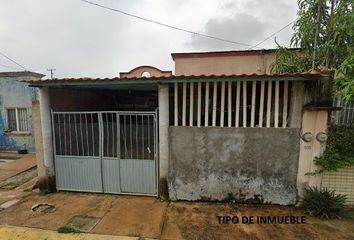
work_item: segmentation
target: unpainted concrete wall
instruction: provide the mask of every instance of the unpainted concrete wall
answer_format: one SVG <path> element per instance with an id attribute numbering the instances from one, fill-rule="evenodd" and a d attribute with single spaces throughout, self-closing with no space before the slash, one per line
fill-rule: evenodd
<path id="1" fill-rule="evenodd" d="M 299 128 L 219 128 L 211 127 L 207 128 L 187 127 L 169 127 L 170 152 L 169 173 L 168 180 L 170 200 L 193 200 L 228 201 L 232 199 L 241 202 L 260 202 L 287 205 L 295 204 L 297 193 L 296 187 L 299 150 Z"/>
<path id="2" fill-rule="evenodd" d="M 201 57 L 179 58 L 175 59 L 175 75 L 210 75 L 212 74 L 217 75 L 226 74 L 224 75 L 239 74 L 251 74 L 255 73 L 259 74 L 270 73 L 270 66 L 275 60 L 275 53 L 273 52 L 263 53 L 259 52 L 258 54 L 249 55 L 231 56 L 221 56 L 215 57 L 211 56 L 205 57 Z"/>
<path id="3" fill-rule="evenodd" d="M 35 146 L 33 133 L 32 118 L 32 101 L 35 101 L 37 98 L 37 89 L 28 86 L 26 83 L 17 82 L 21 80 L 37 79 L 32 77 L 12 77 L 8 76 L 6 77 L 0 77 L 0 149 L 13 150 L 23 149 L 24 145 L 30 152 L 35 152 Z M 29 128 L 29 133 L 24 134 L 10 133 L 5 133 L 8 127 L 7 118 L 7 108 L 26 108 L 27 112 Z"/>
<path id="4" fill-rule="evenodd" d="M 44 165 L 43 146 L 43 142 L 41 125 L 40 112 L 40 106 L 39 101 L 35 101 L 32 103 L 33 123 L 33 127 L 35 140 L 36 154 L 37 165 L 38 179 L 40 179 L 46 176 L 46 170 Z"/>

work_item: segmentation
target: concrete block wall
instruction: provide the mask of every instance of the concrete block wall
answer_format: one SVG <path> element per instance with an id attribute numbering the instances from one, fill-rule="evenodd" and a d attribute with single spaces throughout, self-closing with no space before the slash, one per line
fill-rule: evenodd
<path id="1" fill-rule="evenodd" d="M 169 193 L 171 200 L 187 200 L 226 201 L 233 199 L 242 202 L 255 203 L 253 202 L 287 205 L 295 204 L 297 197 L 297 181 L 299 146 L 299 128 L 221 128 L 217 127 L 207 128 L 185 127 L 169 127 L 170 152 L 168 181 Z"/>

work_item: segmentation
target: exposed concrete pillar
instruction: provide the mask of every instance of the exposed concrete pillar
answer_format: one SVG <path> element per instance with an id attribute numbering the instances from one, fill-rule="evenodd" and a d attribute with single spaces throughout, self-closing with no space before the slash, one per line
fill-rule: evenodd
<path id="1" fill-rule="evenodd" d="M 42 135 L 43 151 L 44 165 L 46 169 L 47 178 L 48 177 L 54 176 L 54 160 L 53 155 L 52 132 L 51 115 L 50 106 L 50 98 L 49 89 L 44 87 L 39 89 L 40 114 L 40 115 Z"/>
<path id="2" fill-rule="evenodd" d="M 167 181 L 168 171 L 169 149 L 168 139 L 169 117 L 169 84 L 160 84 L 158 88 L 158 96 L 159 118 L 159 159 L 160 167 L 159 171 L 160 177 L 159 182 L 160 196 L 164 198 L 168 198 Z"/>
<path id="3" fill-rule="evenodd" d="M 47 176 L 46 169 L 44 164 L 43 151 L 43 147 L 42 128 L 40 116 L 40 106 L 39 101 L 35 101 L 33 102 L 32 103 L 32 112 L 33 126 L 35 142 L 36 155 L 37 165 L 37 169 L 38 179 L 42 179 L 46 177 Z"/>

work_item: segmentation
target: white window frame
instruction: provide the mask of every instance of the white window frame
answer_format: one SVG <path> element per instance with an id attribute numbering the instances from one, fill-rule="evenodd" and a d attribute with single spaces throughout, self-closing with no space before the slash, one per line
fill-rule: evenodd
<path id="1" fill-rule="evenodd" d="M 27 108 L 23 107 L 9 107 L 11 108 L 6 108 L 7 122 L 7 127 L 10 132 L 15 133 L 29 133 L 28 128 L 28 123 L 29 125 L 28 118 L 28 113 Z M 26 109 L 26 113 L 27 119 L 26 118 L 27 126 L 27 131 L 20 131 L 19 126 L 19 117 L 18 110 L 21 109 Z M 8 110 L 15 110 L 16 124 L 16 131 L 10 130 L 9 127 L 9 119 Z"/>

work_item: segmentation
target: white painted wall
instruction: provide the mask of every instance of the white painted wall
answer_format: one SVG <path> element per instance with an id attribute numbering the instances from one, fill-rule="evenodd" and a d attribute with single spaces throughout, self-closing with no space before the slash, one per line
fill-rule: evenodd
<path id="1" fill-rule="evenodd" d="M 160 171 L 160 179 L 162 178 L 166 178 L 168 174 L 168 169 L 169 147 L 168 140 L 169 118 L 169 85 L 167 84 L 160 84 L 158 90 L 158 96 L 159 118 L 159 149 Z"/>

